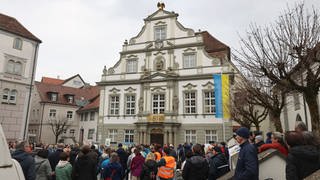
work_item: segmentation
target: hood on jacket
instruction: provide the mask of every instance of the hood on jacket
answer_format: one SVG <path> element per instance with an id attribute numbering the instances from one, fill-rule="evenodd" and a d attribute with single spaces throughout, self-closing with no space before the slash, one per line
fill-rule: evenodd
<path id="1" fill-rule="evenodd" d="M 46 159 L 41 157 L 37 155 L 35 157 L 35 164 L 36 166 L 42 164 L 45 160 L 46 162 Z"/>
<path id="2" fill-rule="evenodd" d="M 317 147 L 310 145 L 303 145 L 301 146 L 297 146 L 290 148 L 290 153 L 294 156 L 299 157 L 299 158 L 311 161 L 319 161 L 319 149 L 318 151 Z"/>
<path id="3" fill-rule="evenodd" d="M 199 155 L 195 155 L 193 156 L 188 160 L 194 167 L 202 169 L 200 168 L 203 168 L 204 164 L 204 162 L 207 163 L 206 160 L 206 159 Z"/>
<path id="4" fill-rule="evenodd" d="M 107 165 L 111 168 L 109 169 L 120 169 L 121 168 L 121 164 L 117 162 L 112 162 L 114 163 L 110 163 Z"/>
<path id="5" fill-rule="evenodd" d="M 149 168 L 150 169 L 156 166 L 157 164 L 158 163 L 154 160 L 149 160 L 151 159 L 147 160 L 145 163 L 145 166 Z"/>
<path id="6" fill-rule="evenodd" d="M 60 160 L 57 165 L 56 168 L 63 168 L 69 164 L 70 164 L 68 161 L 64 161 Z"/>

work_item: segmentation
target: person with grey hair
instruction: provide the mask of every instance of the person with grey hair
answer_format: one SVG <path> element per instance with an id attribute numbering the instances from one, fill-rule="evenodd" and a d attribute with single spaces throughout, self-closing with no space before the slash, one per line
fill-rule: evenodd
<path id="1" fill-rule="evenodd" d="M 258 148 L 264 144 L 265 144 L 263 139 L 262 135 L 257 135 L 255 138 L 255 144 L 254 144 L 256 147 L 258 151 Z"/>
<path id="2" fill-rule="evenodd" d="M 18 161 L 21 166 L 24 175 L 26 180 L 35 180 L 36 178 L 35 161 L 31 154 L 31 148 L 29 144 L 25 141 L 21 141 L 23 142 L 19 142 L 16 146 L 16 151 L 13 152 L 12 157 L 13 158 Z"/>
<path id="3" fill-rule="evenodd" d="M 286 156 L 288 155 L 288 151 L 284 143 L 283 136 L 280 132 L 273 132 L 271 136 L 271 139 L 272 143 L 270 144 L 265 144 L 259 147 L 259 153 L 264 151 L 268 149 L 275 149 L 279 151 L 281 153 Z"/>

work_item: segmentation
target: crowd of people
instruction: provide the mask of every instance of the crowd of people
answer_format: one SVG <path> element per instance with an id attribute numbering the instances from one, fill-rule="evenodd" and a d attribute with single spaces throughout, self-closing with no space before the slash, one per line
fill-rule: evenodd
<path id="1" fill-rule="evenodd" d="M 162 146 L 158 144 L 146 145 L 138 145 L 127 148 L 125 148 L 120 142 L 116 148 L 108 147 L 102 145 L 98 147 L 94 145 L 67 145 L 60 143 L 56 145 L 38 145 L 34 146 L 23 141 L 18 143 L 9 143 L 9 147 L 13 158 L 17 160 L 20 164 L 24 173 L 26 180 L 134 180 L 179 180 L 183 179 L 188 180 L 214 180 L 224 175 L 230 171 L 229 160 L 229 152 L 225 142 L 218 143 L 210 141 L 210 145 L 190 144 L 181 144 L 176 148 L 171 144 Z M 234 137 L 240 147 L 239 155 L 234 173 L 234 179 L 239 180 L 259 180 L 259 164 L 257 154 L 268 149 L 276 149 L 286 157 L 286 178 L 292 180 L 299 180 L 306 177 L 320 168 L 320 155 L 319 151 L 320 143 L 316 135 L 306 129 L 304 123 L 297 124 L 296 131 L 290 131 L 283 133 L 276 132 L 268 133 L 265 142 L 261 133 L 251 133 L 248 128 L 242 127 L 237 130 Z"/>

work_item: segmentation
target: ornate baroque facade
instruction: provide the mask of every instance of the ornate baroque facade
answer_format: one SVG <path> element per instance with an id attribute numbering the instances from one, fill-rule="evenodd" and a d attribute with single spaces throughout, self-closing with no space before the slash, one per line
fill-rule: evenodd
<path id="1" fill-rule="evenodd" d="M 230 61 L 230 48 L 212 36 L 206 31 L 196 32 L 185 27 L 177 21 L 178 13 L 169 12 L 160 7 L 157 11 L 144 19 L 145 23 L 138 35 L 125 42 L 120 53 L 120 60 L 111 68 L 104 67 L 102 78 L 98 84 L 101 88 L 98 129 L 98 140 L 102 143 L 110 141 L 115 144 L 119 143 L 130 144 L 142 143 L 147 144 L 155 143 L 166 144 L 170 143 L 175 145 L 186 142 L 199 143 L 207 143 L 213 140 L 220 141 L 227 140 L 232 134 L 232 128 L 229 119 L 215 118 L 215 102 L 213 74 L 231 74 L 235 68 Z"/>

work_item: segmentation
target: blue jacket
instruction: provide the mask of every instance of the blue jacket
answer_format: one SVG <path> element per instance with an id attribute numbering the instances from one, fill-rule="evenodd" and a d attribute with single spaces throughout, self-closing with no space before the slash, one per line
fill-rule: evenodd
<path id="1" fill-rule="evenodd" d="M 117 162 L 111 162 L 113 163 L 108 163 L 108 164 L 104 170 L 103 175 L 104 173 L 103 177 L 106 178 L 111 178 L 113 180 L 119 180 L 123 179 L 122 168 L 121 164 Z"/>
<path id="2" fill-rule="evenodd" d="M 238 159 L 234 176 L 234 180 L 258 180 L 259 178 L 259 164 L 258 162 L 257 151 L 254 145 L 251 144 L 247 141 L 240 145 L 241 149 L 240 150 Z"/>
<path id="3" fill-rule="evenodd" d="M 16 150 L 12 155 L 12 157 L 18 161 L 22 169 L 26 180 L 34 180 L 36 179 L 35 162 L 34 158 L 29 154 L 26 152 L 22 150 Z"/>

